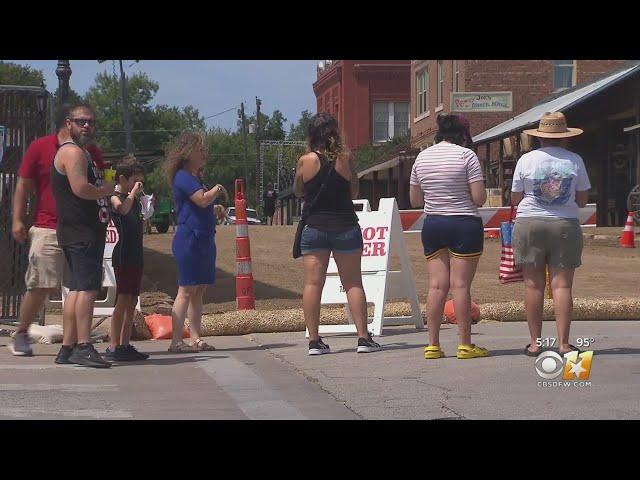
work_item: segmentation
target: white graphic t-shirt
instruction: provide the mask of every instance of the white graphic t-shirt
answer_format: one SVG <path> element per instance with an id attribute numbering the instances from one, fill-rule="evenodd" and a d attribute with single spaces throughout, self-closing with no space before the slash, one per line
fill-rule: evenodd
<path id="1" fill-rule="evenodd" d="M 583 160 L 579 155 L 559 147 L 545 147 L 530 152 L 524 155 L 518 160 L 514 173 L 512 188 L 512 192 L 524 192 L 523 200 L 518 204 L 517 217 L 534 217 L 579 218 L 579 209 L 575 201 L 575 192 L 589 190 L 591 186 Z"/>

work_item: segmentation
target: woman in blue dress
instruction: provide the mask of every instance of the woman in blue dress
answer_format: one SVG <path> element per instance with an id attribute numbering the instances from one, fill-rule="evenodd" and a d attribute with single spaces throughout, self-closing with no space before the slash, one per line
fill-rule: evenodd
<path id="1" fill-rule="evenodd" d="M 178 266 L 178 291 L 172 309 L 172 328 L 173 336 L 169 351 L 175 353 L 206 351 L 215 349 L 200 339 L 203 295 L 207 286 L 215 283 L 216 263 L 215 227 L 216 223 L 213 205 L 217 197 L 226 194 L 224 187 L 219 184 L 210 189 L 206 188 L 198 177 L 198 170 L 205 165 L 207 156 L 202 137 L 194 133 L 183 133 L 179 137 L 175 145 L 167 154 L 166 173 L 171 186 L 176 207 L 177 229 L 173 239 L 172 250 Z M 184 343 L 182 336 L 186 316 L 190 320 L 191 345 Z"/>

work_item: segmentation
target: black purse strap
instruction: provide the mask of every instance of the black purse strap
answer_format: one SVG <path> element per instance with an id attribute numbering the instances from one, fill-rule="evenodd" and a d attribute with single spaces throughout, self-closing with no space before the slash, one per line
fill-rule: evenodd
<path id="1" fill-rule="evenodd" d="M 318 192 L 313 200 L 308 203 L 308 209 L 306 204 L 302 214 L 302 220 L 306 220 L 309 216 L 313 208 L 316 204 L 327 183 L 329 177 L 334 169 L 334 164 L 332 164 L 328 172 L 325 176 Z M 321 158 L 321 154 L 318 152 L 314 152 Z"/>

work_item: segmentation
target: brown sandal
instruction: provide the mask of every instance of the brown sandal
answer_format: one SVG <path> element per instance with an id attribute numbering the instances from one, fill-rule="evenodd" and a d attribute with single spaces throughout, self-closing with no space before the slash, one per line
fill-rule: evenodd
<path id="1" fill-rule="evenodd" d="M 200 350 L 195 346 L 189 345 L 183 342 L 180 342 L 180 343 L 173 345 L 169 347 L 168 351 L 172 353 L 196 353 Z"/>
<path id="2" fill-rule="evenodd" d="M 194 342 L 192 346 L 198 349 L 198 351 L 214 351 L 216 350 L 214 346 L 208 344 L 202 340 L 200 339 L 199 339 Z"/>

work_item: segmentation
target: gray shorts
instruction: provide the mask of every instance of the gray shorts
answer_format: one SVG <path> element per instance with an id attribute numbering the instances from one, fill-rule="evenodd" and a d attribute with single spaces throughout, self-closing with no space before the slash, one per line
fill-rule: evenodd
<path id="1" fill-rule="evenodd" d="M 577 219 L 570 219 L 535 217 L 525 217 L 515 219 L 512 238 L 512 244 L 516 265 L 523 265 L 540 267 L 546 264 L 553 267 L 566 268 L 578 268 L 581 264 L 581 257 L 583 246 L 583 240 L 581 228 Z"/>

